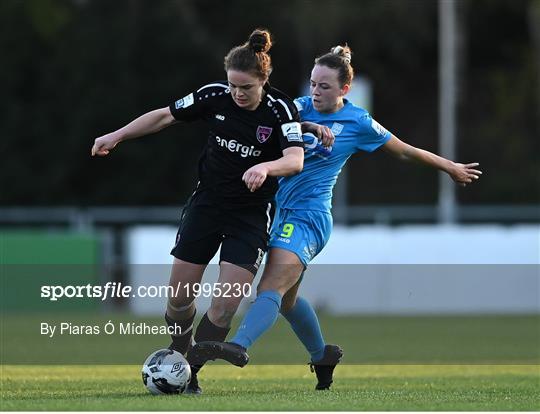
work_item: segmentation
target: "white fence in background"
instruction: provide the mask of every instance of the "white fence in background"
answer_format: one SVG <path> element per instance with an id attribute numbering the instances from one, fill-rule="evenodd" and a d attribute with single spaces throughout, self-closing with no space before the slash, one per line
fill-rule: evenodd
<path id="1" fill-rule="evenodd" d="M 318 307 L 338 314 L 355 313 L 540 313 L 540 225 L 503 226 L 491 225 L 467 226 L 432 226 L 391 227 L 381 226 L 335 227 L 330 242 L 309 268 L 302 283 L 301 294 Z M 127 233 L 127 257 L 130 264 L 162 264 L 149 273 L 150 266 L 130 266 L 129 281 L 131 285 L 167 284 L 169 276 L 167 264 L 171 263 L 169 252 L 174 242 L 177 228 L 168 226 L 143 226 L 131 228 Z M 137 314 L 163 314 L 165 307 L 165 299 L 138 299 L 130 301 L 130 309 Z M 214 258 L 203 281 L 210 283 L 216 281 L 218 272 L 217 258 Z M 198 298 L 198 308 L 207 309 L 210 299 Z"/>

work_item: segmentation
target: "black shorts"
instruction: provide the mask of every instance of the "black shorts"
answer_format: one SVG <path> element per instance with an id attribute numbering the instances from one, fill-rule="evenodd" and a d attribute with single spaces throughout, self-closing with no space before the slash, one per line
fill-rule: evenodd
<path id="1" fill-rule="evenodd" d="M 275 210 L 273 202 L 263 205 L 231 209 L 219 206 L 216 202 L 205 200 L 204 195 L 196 194 L 191 197 L 183 211 L 175 245 L 171 252 L 174 257 L 187 262 L 198 264 L 208 264 L 221 245 L 220 261 L 226 261 L 246 269 L 255 275 L 268 248 L 269 233 Z"/>

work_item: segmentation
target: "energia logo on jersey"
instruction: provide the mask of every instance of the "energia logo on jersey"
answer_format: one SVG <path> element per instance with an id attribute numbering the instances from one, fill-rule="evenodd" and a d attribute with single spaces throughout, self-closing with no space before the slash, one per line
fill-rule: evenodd
<path id="1" fill-rule="evenodd" d="M 260 150 L 255 150 L 255 146 L 247 146 L 242 144 L 236 140 L 232 139 L 228 141 L 216 135 L 216 140 L 218 145 L 225 148 L 231 152 L 236 153 L 240 153 L 241 157 L 245 158 L 249 156 L 257 157 L 261 155 L 262 151 Z"/>
<path id="2" fill-rule="evenodd" d="M 323 159 L 327 159 L 329 155 L 330 155 L 332 151 L 332 147 L 325 148 L 322 144 L 314 134 L 310 133 L 303 134 L 304 145 L 304 149 L 306 153 L 315 155 Z"/>

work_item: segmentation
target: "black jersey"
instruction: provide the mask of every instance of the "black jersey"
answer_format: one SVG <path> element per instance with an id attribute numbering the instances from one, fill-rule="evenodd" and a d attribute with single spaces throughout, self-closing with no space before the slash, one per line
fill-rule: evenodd
<path id="1" fill-rule="evenodd" d="M 208 141 L 199 162 L 199 179 L 198 192 L 209 192 L 210 196 L 223 205 L 237 206 L 242 205 L 253 205 L 267 202 L 273 198 L 278 188 L 277 178 L 268 176 L 261 188 L 251 193 L 241 179 L 245 171 L 256 164 L 281 158 L 283 149 L 290 147 L 303 147 L 301 129 L 297 110 L 291 99 L 283 93 L 267 84 L 263 87 L 266 93 L 258 107 L 252 111 L 239 108 L 232 99 L 227 82 L 214 82 L 206 85 L 170 105 L 170 110 L 175 119 L 182 121 L 204 120 L 209 127 Z"/>

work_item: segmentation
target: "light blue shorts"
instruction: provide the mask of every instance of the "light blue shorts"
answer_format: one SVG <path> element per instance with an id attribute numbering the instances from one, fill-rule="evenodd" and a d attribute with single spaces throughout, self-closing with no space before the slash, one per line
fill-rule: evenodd
<path id="1" fill-rule="evenodd" d="M 315 256 L 320 253 L 328 241 L 331 233 L 333 222 L 332 216 L 329 212 L 305 210 L 291 210 L 281 208 L 277 210 L 271 230 L 269 248 L 281 248 L 295 253 L 306 267 Z"/>

